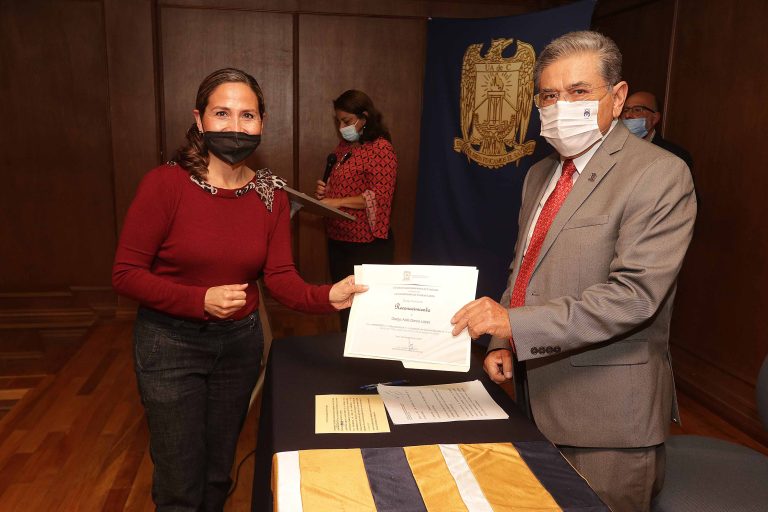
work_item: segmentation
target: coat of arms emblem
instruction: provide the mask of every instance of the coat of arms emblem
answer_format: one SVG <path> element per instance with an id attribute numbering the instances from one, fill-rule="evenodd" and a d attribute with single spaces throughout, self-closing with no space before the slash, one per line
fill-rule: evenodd
<path id="1" fill-rule="evenodd" d="M 530 44 L 517 40 L 517 50 L 514 56 L 506 58 L 502 56 L 503 49 L 513 43 L 514 39 L 493 39 L 485 57 L 481 56 L 482 43 L 470 45 L 465 52 L 463 61 L 460 92 L 460 110 L 462 138 L 454 138 L 454 151 L 465 153 L 467 157 L 482 166 L 494 169 L 519 160 L 524 156 L 532 154 L 536 143 L 532 140 L 525 141 L 533 104 L 533 69 L 535 61 L 535 52 Z"/>

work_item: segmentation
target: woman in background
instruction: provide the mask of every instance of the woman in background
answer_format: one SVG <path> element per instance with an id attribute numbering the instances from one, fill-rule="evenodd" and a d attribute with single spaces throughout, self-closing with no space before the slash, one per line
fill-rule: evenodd
<path id="1" fill-rule="evenodd" d="M 289 307 L 310 313 L 331 312 L 350 306 L 354 293 L 366 289 L 355 285 L 353 275 L 332 286 L 310 286 L 297 273 L 292 260 L 289 221 L 289 200 L 281 188 L 286 183 L 266 169 L 252 170 L 244 162 L 260 143 L 265 111 L 263 94 L 255 79 L 243 71 L 229 68 L 213 72 L 201 82 L 193 112 L 195 121 L 187 133 L 187 144 L 178 150 L 175 161 L 152 170 L 143 178 L 125 220 L 113 267 L 113 285 L 117 292 L 140 302 L 135 325 L 135 370 L 150 429 L 150 449 L 154 466 L 152 495 L 158 510 L 222 511 L 231 483 L 229 476 L 239 435 L 259 371 L 264 341 L 257 311 L 259 298 L 256 282 L 261 275 L 272 296 Z"/>
<path id="2" fill-rule="evenodd" d="M 342 139 L 334 151 L 337 161 L 330 174 L 327 183 L 321 180 L 317 182 L 316 197 L 329 205 L 340 209 L 354 216 L 356 220 L 326 218 L 326 231 L 328 238 L 328 255 L 331 279 L 335 281 L 354 273 L 354 266 L 362 264 L 391 264 L 394 256 L 394 246 L 390 224 L 390 219 L 397 172 L 397 159 L 391 143 L 390 135 L 371 99 L 363 92 L 356 90 L 347 90 L 333 102 L 336 123 Z M 344 331 L 348 323 L 349 311 L 341 311 L 341 326 Z"/>

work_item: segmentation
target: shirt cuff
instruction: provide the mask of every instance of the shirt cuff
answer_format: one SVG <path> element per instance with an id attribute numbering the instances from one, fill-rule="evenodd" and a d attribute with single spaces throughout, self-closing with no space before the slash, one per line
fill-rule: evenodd
<path id="1" fill-rule="evenodd" d="M 375 231 L 376 217 L 376 209 L 375 192 L 371 190 L 366 190 L 362 193 L 362 197 L 364 198 L 366 206 L 365 208 L 368 221 L 372 232 Z"/>

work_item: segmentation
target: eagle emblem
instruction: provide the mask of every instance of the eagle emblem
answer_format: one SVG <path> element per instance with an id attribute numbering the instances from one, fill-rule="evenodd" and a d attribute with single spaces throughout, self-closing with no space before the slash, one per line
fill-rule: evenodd
<path id="1" fill-rule="evenodd" d="M 508 58 L 502 57 L 503 50 L 513 43 L 514 39 L 494 39 L 484 58 L 481 54 L 483 43 L 470 45 L 464 54 L 460 88 L 460 113 L 462 138 L 454 138 L 453 150 L 466 154 L 468 158 L 485 167 L 495 169 L 513 162 L 518 163 L 522 157 L 532 154 L 536 144 L 534 140 L 525 140 L 533 105 L 533 69 L 535 61 L 535 52 L 530 44 L 517 40 L 517 50 L 514 56 Z"/>

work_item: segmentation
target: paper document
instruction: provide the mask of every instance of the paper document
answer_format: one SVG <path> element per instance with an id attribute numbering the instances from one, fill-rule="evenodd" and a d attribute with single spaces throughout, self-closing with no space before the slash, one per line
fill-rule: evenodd
<path id="1" fill-rule="evenodd" d="M 377 395 L 315 395 L 315 434 L 330 433 L 365 433 L 390 432 L 385 409 L 381 397 Z"/>
<path id="2" fill-rule="evenodd" d="M 454 338 L 450 319 L 460 308 L 475 298 L 478 271 L 475 267 L 411 265 L 362 265 L 355 267 L 355 282 L 370 286 L 367 292 L 356 296 L 351 309 L 346 338 L 344 356 L 349 357 L 401 360 L 407 368 L 468 372 L 470 364 L 470 337 L 466 330 Z"/>
<path id="3" fill-rule="evenodd" d="M 507 419 L 508 415 L 504 411 L 492 398 L 479 380 L 459 383 L 429 386 L 397 386 L 379 385 L 377 389 L 385 405 L 393 424 L 409 424 L 477 420 Z"/>

